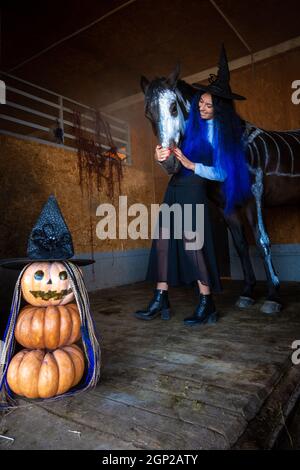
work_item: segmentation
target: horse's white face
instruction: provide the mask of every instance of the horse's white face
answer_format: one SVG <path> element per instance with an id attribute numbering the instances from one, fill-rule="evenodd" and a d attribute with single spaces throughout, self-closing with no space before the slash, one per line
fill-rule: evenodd
<path id="1" fill-rule="evenodd" d="M 156 108 L 154 114 L 157 118 L 153 123 L 156 128 L 159 143 L 164 147 L 169 147 L 171 148 L 178 145 L 183 134 L 184 134 L 185 124 L 184 116 L 178 101 L 178 97 L 175 91 L 168 89 L 164 90 L 161 90 L 152 104 L 152 106 Z"/>

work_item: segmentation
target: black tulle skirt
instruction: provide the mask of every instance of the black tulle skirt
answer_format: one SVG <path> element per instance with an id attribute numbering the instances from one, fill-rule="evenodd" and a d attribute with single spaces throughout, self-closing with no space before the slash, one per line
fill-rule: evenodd
<path id="1" fill-rule="evenodd" d="M 163 202 L 169 206 L 177 203 L 181 206 L 182 220 L 182 224 L 184 219 L 185 204 L 189 205 L 189 209 L 192 223 L 190 226 L 194 232 L 196 229 L 196 204 L 204 204 L 204 242 L 202 248 L 190 249 L 191 233 L 188 233 L 186 238 L 182 227 L 183 237 L 177 238 L 174 234 L 174 216 L 172 210 L 170 218 L 171 222 L 167 227 L 160 213 L 157 222 L 158 239 L 153 239 L 151 249 L 146 279 L 150 281 L 161 282 L 166 282 L 171 286 L 176 286 L 184 284 L 192 284 L 199 280 L 210 288 L 213 293 L 217 293 L 222 291 L 218 267 L 215 252 L 213 234 L 210 217 L 206 191 L 206 186 L 207 180 L 197 175 L 193 174 L 190 176 L 173 175 L 168 184 Z"/>

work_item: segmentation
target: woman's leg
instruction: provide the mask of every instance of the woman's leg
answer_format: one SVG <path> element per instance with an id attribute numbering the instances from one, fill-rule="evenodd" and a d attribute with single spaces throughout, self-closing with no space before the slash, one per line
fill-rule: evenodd
<path id="1" fill-rule="evenodd" d="M 156 241 L 157 259 L 158 275 L 158 279 L 167 279 L 168 271 L 168 259 L 169 241 L 170 233 L 169 229 L 164 227 L 160 227 L 159 232 L 159 237 Z M 168 285 L 166 281 L 158 281 L 156 288 L 160 290 L 168 290 Z"/>
<path id="2" fill-rule="evenodd" d="M 210 293 L 210 288 L 209 286 L 202 283 L 201 282 L 200 280 L 196 281 L 198 282 L 199 290 L 201 294 L 205 295 L 209 295 Z"/>
<path id="3" fill-rule="evenodd" d="M 188 244 L 192 239 L 194 232 L 190 232 L 185 231 L 184 236 L 184 247 L 187 259 L 189 260 L 189 265 L 195 275 L 199 276 L 197 281 L 200 293 L 204 295 L 210 295 L 210 288 L 209 286 L 210 282 L 210 278 L 202 247 L 201 249 L 189 249 Z"/>
<path id="4" fill-rule="evenodd" d="M 148 306 L 145 310 L 140 310 L 135 313 L 136 317 L 143 320 L 150 320 L 160 315 L 163 320 L 170 320 L 170 305 L 168 297 L 168 283 L 165 281 L 158 281 L 154 293 L 154 295 Z M 168 252 L 169 246 L 168 229 L 160 228 L 159 237 L 155 242 L 156 257 L 157 263 L 157 270 L 156 274 L 158 279 L 167 279 L 168 271 Z"/>
<path id="5" fill-rule="evenodd" d="M 215 323 L 217 319 L 216 310 L 212 297 L 210 287 L 210 278 L 204 254 L 202 249 L 196 250 L 186 250 L 186 254 L 190 261 L 191 265 L 201 278 L 197 280 L 198 285 L 200 293 L 199 302 L 193 315 L 184 319 L 184 324 L 192 326 L 197 324 L 210 323 Z"/>
<path id="6" fill-rule="evenodd" d="M 168 290 L 168 284 L 165 282 L 158 282 L 156 288 L 160 290 Z"/>
<path id="7" fill-rule="evenodd" d="M 168 289 L 157 287 L 154 292 L 153 298 L 151 300 L 148 306 L 143 310 L 139 310 L 135 312 L 135 317 L 144 320 L 151 320 L 155 318 L 160 315 L 163 320 L 169 320 L 171 315 L 170 310 L 170 305 L 168 297 Z M 164 287 L 168 285 L 165 283 L 157 283 L 158 286 L 162 284 Z"/>
<path id="8" fill-rule="evenodd" d="M 217 321 L 217 317 L 216 308 L 212 296 L 210 292 L 210 287 L 198 280 L 198 284 L 200 293 L 199 302 L 197 306 L 193 315 L 184 319 L 184 324 L 191 326 L 199 324 L 211 323 L 215 323 Z"/>

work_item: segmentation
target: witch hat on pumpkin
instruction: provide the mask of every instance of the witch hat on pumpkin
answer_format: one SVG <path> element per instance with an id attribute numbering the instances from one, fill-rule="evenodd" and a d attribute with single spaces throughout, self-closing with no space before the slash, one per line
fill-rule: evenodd
<path id="1" fill-rule="evenodd" d="M 230 74 L 226 52 L 224 44 L 222 44 L 218 67 L 218 71 L 217 75 L 211 73 L 208 80 L 210 85 L 205 85 L 194 83 L 193 82 L 192 86 L 197 89 L 211 94 L 219 97 L 231 100 L 243 100 L 247 99 L 243 96 L 232 92 L 229 82 L 230 82 Z"/>
<path id="2" fill-rule="evenodd" d="M 27 249 L 27 258 L 18 258 L 0 261 L 0 266 L 13 269 L 21 269 L 27 264 L 38 261 L 68 261 L 80 266 L 88 265 L 95 262 L 91 259 L 85 259 L 73 258 L 74 254 L 73 244 L 71 234 L 67 226 L 54 195 L 50 195 L 40 214 L 39 218 L 33 228 L 29 237 Z"/>

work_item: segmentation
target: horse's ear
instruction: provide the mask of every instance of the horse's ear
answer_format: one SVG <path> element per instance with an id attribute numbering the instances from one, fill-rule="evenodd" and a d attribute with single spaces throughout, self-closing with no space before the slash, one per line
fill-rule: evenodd
<path id="1" fill-rule="evenodd" d="M 141 76 L 140 83 L 140 85 L 144 94 L 146 94 L 147 89 L 150 82 L 149 81 L 145 76 Z"/>
<path id="2" fill-rule="evenodd" d="M 181 67 L 180 62 L 177 62 L 177 63 L 174 69 L 166 80 L 166 82 L 170 87 L 174 89 L 176 87 L 178 79 L 179 79 L 180 72 Z"/>

